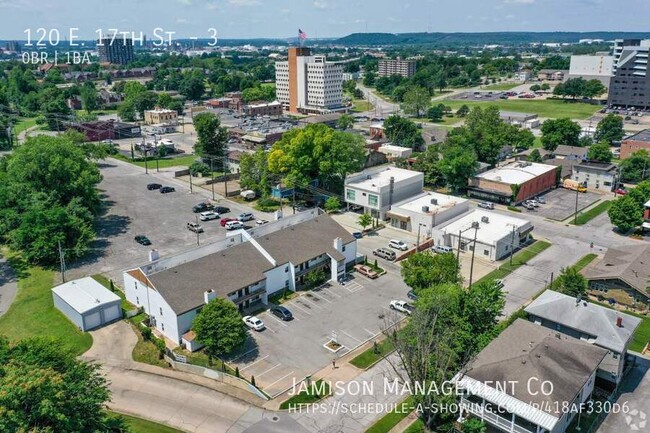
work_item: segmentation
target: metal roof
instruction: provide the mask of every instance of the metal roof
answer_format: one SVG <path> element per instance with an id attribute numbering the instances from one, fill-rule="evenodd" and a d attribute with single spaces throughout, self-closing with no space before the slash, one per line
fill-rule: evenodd
<path id="1" fill-rule="evenodd" d="M 75 310 L 80 313 L 84 313 L 102 305 L 116 301 L 120 301 L 120 297 L 102 285 L 94 279 L 89 277 L 79 279 L 70 281 L 55 287 L 51 290 L 55 293 Z"/>

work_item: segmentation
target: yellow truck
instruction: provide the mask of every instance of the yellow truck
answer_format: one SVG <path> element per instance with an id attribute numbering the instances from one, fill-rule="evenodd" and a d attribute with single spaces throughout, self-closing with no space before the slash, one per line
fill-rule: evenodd
<path id="1" fill-rule="evenodd" d="M 580 182 L 576 180 L 569 179 L 565 179 L 562 186 L 565 188 L 583 193 L 587 192 L 587 190 L 584 185 Z"/>

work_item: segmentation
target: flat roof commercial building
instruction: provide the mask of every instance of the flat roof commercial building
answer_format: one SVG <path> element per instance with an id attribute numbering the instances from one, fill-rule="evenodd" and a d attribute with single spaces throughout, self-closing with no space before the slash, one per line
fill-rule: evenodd
<path id="1" fill-rule="evenodd" d="M 391 226 L 416 233 L 420 230 L 427 236 L 431 236 L 434 227 L 444 223 L 468 211 L 469 209 L 469 201 L 463 198 L 427 191 L 420 194 L 395 204 L 387 213 Z"/>
<path id="2" fill-rule="evenodd" d="M 469 179 L 468 196 L 506 204 L 517 203 L 535 196 L 558 185 L 558 169 L 552 165 L 522 161 L 516 161 L 477 175 Z"/>
<path id="3" fill-rule="evenodd" d="M 345 201 L 349 204 L 363 207 L 365 213 L 370 213 L 374 218 L 386 219 L 386 212 L 390 210 L 393 204 L 422 193 L 424 184 L 424 175 L 420 172 L 398 168 L 393 166 L 381 166 L 365 170 L 361 172 L 348 175 L 345 180 Z"/>
<path id="4" fill-rule="evenodd" d="M 91 277 L 86 277 L 61 284 L 53 288 L 52 292 L 54 305 L 59 310 L 82 331 L 88 331 L 122 318 L 121 299 L 118 295 L 112 292 Z"/>
<path id="5" fill-rule="evenodd" d="M 457 374 L 454 379 L 460 389 L 464 390 L 460 403 L 462 421 L 468 413 L 489 424 L 496 432 L 538 433 L 543 432 L 564 433 L 576 416 L 580 405 L 590 399 L 593 392 L 597 368 L 608 352 L 604 349 L 521 319 L 517 319 L 479 353 L 467 367 L 467 371 Z M 542 383 L 552 383 L 552 387 L 547 386 L 542 393 L 540 387 Z"/>
<path id="6" fill-rule="evenodd" d="M 149 125 L 166 124 L 176 124 L 178 121 L 178 114 L 176 110 L 158 108 L 144 111 L 144 118 L 145 124 Z"/>
<path id="7" fill-rule="evenodd" d="M 378 76 L 383 77 L 388 77 L 394 75 L 399 75 L 403 77 L 408 78 L 414 75 L 416 71 L 416 60 L 404 60 L 397 58 L 399 59 L 383 59 L 378 61 Z"/>
<path id="8" fill-rule="evenodd" d="M 454 220 L 448 224 L 434 228 L 433 235 L 436 245 L 445 245 L 462 251 L 470 252 L 474 249 L 477 257 L 481 257 L 493 261 L 499 260 L 509 255 L 521 245 L 527 242 L 534 227 L 531 222 L 526 220 L 483 210 L 476 210 L 472 212 Z"/>
<path id="9" fill-rule="evenodd" d="M 337 281 L 357 259 L 356 238 L 327 215 L 319 215 L 319 211 L 315 209 L 284 218 L 274 222 L 248 230 L 243 230 L 225 239 L 173 257 L 160 259 L 124 272 L 124 286 L 127 300 L 145 311 L 149 315 L 154 327 L 175 344 L 183 344 L 183 336 L 191 330 L 192 321 L 204 304 L 217 297 L 230 300 L 242 311 L 254 309 L 268 302 L 268 296 L 285 289 L 295 291 L 304 286 L 308 274 L 322 269 L 329 280 Z M 185 344 L 191 348 L 196 348 L 188 338 Z"/>
<path id="10" fill-rule="evenodd" d="M 570 60 L 569 78 L 582 78 L 586 80 L 590 80 L 594 79 L 598 80 L 607 88 L 609 88 L 614 69 L 614 57 L 609 55 L 573 55 Z"/>

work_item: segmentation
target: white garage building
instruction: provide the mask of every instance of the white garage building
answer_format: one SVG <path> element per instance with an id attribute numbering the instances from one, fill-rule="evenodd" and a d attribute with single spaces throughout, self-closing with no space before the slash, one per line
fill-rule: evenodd
<path id="1" fill-rule="evenodd" d="M 86 277 L 62 284 L 52 289 L 54 305 L 70 320 L 83 331 L 88 331 L 122 318 L 121 301 L 120 297 L 106 288 L 91 277 Z"/>

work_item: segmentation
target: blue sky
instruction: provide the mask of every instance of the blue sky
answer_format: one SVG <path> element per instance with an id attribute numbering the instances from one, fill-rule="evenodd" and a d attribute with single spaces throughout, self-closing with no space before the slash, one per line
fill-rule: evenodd
<path id="1" fill-rule="evenodd" d="M 391 32 L 396 33 L 430 31 L 454 32 L 507 31 L 577 31 L 612 30 L 647 31 L 650 12 L 650 0 L 103 0 L 0 0 L 0 39 L 23 39 L 25 28 L 31 28 L 33 32 L 39 27 L 59 29 L 62 36 L 68 34 L 70 27 L 80 27 L 79 36 L 83 38 L 93 38 L 95 29 L 118 28 L 125 31 L 141 32 L 150 35 L 156 26 L 176 33 L 176 37 L 198 36 L 208 38 L 208 28 L 214 27 L 222 38 L 283 37 L 295 36 L 299 26 L 312 38 L 342 36 L 355 32 Z"/>

